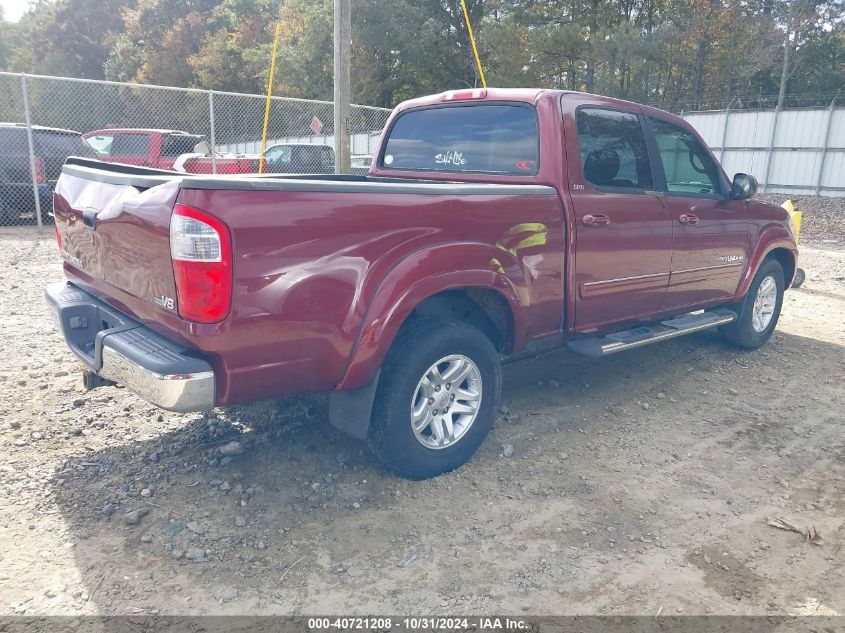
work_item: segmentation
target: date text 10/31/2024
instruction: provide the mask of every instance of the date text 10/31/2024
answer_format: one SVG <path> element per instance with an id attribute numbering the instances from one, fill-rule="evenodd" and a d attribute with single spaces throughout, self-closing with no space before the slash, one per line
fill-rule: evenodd
<path id="1" fill-rule="evenodd" d="M 452 617 L 434 616 L 430 617 L 421 616 L 417 617 L 392 618 L 388 617 L 345 617 L 323 618 L 308 618 L 308 631 L 351 630 L 378 631 L 386 631 L 399 629 L 410 631 L 446 631 L 453 630 L 462 631 L 470 629 L 481 632 L 491 631 L 523 631 L 528 629 L 529 625 L 526 621 L 518 618 L 502 617 Z"/>

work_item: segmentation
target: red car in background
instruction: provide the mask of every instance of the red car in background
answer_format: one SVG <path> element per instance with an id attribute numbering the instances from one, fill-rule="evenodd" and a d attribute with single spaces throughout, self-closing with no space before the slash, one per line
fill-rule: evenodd
<path id="1" fill-rule="evenodd" d="M 83 135 L 83 139 L 97 152 L 99 159 L 104 161 L 190 173 L 213 173 L 228 174 L 254 173 L 256 162 L 252 157 L 218 157 L 213 160 L 207 151 L 196 152 L 197 145 L 202 143 L 206 140 L 201 136 L 177 130 L 133 128 L 115 128 L 91 131 Z M 193 155 L 179 161 L 179 156 Z"/>

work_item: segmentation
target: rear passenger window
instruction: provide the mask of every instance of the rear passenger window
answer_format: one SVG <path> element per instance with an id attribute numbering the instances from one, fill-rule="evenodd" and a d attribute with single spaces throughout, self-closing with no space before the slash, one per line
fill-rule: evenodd
<path id="1" fill-rule="evenodd" d="M 653 180 L 644 135 L 638 116 L 632 113 L 598 108 L 582 108 L 577 110 L 576 117 L 581 163 L 585 180 L 596 186 L 629 189 L 653 189 Z"/>
<path id="2" fill-rule="evenodd" d="M 194 153 L 194 147 L 202 140 L 199 136 L 179 135 L 169 135 L 164 138 L 161 155 L 167 157 L 174 157 L 189 153 Z"/>
<path id="3" fill-rule="evenodd" d="M 146 134 L 119 134 L 115 134 L 109 153 L 114 156 L 146 156 L 149 151 L 150 137 Z"/>

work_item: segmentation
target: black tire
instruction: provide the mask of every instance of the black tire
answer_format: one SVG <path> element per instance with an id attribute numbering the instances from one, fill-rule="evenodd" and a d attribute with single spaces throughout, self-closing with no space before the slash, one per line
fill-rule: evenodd
<path id="1" fill-rule="evenodd" d="M 405 326 L 394 343 L 382 367 L 367 442 L 374 455 L 388 468 L 399 475 L 415 480 L 430 478 L 458 468 L 472 457 L 490 431 L 497 410 L 501 389 L 501 371 L 498 354 L 491 341 L 478 329 L 459 321 L 432 319 L 420 319 Z M 420 380 L 437 361 L 451 355 L 462 355 L 473 362 L 481 377 L 481 397 L 476 416 L 462 436 L 445 448 L 428 448 L 417 438 L 411 424 L 411 407 Z"/>
<path id="2" fill-rule="evenodd" d="M 784 290 L 784 276 L 781 264 L 776 259 L 767 259 L 761 265 L 752 281 L 745 298 L 739 307 L 739 319 L 721 328 L 722 333 L 729 342 L 739 347 L 747 349 L 756 349 L 768 341 L 777 324 L 782 306 Z M 762 331 L 757 331 L 753 325 L 754 305 L 762 282 L 769 277 L 773 278 L 776 288 L 775 306 L 768 324 Z"/>
<path id="3" fill-rule="evenodd" d="M 806 275 L 804 270 L 800 268 L 797 268 L 791 287 L 794 288 L 799 288 L 804 283 L 806 279 Z"/>

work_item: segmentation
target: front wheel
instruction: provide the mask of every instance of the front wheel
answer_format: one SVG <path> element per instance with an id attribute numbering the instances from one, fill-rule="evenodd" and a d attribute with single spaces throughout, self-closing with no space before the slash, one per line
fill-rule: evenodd
<path id="1" fill-rule="evenodd" d="M 783 270 L 779 262 L 771 258 L 763 262 L 756 274 L 741 305 L 739 319 L 721 328 L 726 339 L 735 345 L 748 349 L 756 349 L 765 343 L 770 337 L 776 326 L 781 309 L 784 291 L 784 277 Z"/>
<path id="2" fill-rule="evenodd" d="M 471 458 L 489 432 L 497 409 L 500 392 L 501 374 L 497 351 L 489 339 L 477 329 L 460 321 L 421 319 L 403 329 L 390 351 L 382 369 L 367 443 L 375 455 L 391 470 L 410 479 L 420 480 L 454 470 Z"/>

